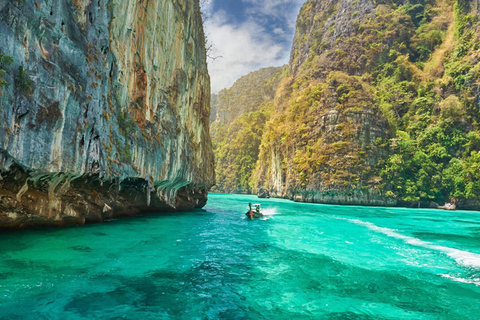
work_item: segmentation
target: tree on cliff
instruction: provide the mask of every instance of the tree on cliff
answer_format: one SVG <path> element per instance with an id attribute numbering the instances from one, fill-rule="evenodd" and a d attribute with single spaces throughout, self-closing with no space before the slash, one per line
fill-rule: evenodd
<path id="1" fill-rule="evenodd" d="M 5 71 L 4 68 L 13 62 L 13 58 L 10 56 L 2 54 L 0 54 L 0 97 L 2 94 L 1 87 L 8 83 L 3 79 L 3 75 L 6 73 L 6 69 Z"/>

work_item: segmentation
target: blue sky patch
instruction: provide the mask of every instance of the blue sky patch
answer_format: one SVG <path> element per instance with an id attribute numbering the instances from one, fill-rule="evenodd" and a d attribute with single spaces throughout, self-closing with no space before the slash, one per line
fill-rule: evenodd
<path id="1" fill-rule="evenodd" d="M 206 36 L 208 44 L 212 46 L 208 53 L 210 57 L 208 61 L 213 93 L 217 93 L 221 89 L 230 87 L 236 79 L 260 68 L 272 66 L 280 66 L 288 63 L 296 18 L 300 8 L 305 0 L 208 0 L 202 2 L 202 11 L 204 15 Z"/>

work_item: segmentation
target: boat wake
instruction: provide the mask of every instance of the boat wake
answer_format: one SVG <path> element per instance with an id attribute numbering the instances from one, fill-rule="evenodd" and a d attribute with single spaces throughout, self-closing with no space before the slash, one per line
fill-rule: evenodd
<path id="1" fill-rule="evenodd" d="M 262 214 L 265 216 L 272 216 L 280 214 L 281 213 L 277 211 L 277 208 L 267 208 L 262 210 Z"/>
<path id="2" fill-rule="evenodd" d="M 273 216 L 281 214 L 281 213 L 277 211 L 277 208 L 269 208 L 265 209 L 262 209 L 261 214 L 262 212 L 262 216 L 258 217 L 258 220 L 268 220 L 273 218 Z M 243 219 L 249 219 L 249 218 L 245 216 Z"/>
<path id="3" fill-rule="evenodd" d="M 413 237 L 404 235 L 393 229 L 377 226 L 372 223 L 363 221 L 356 219 L 352 219 L 337 217 L 335 219 L 344 220 L 359 225 L 364 226 L 371 230 L 388 236 L 394 238 L 402 240 L 406 243 L 411 245 L 428 249 L 440 252 L 455 260 L 460 265 L 468 268 L 480 270 L 480 254 L 478 254 L 445 246 L 438 245 Z M 441 275 L 442 277 L 449 278 L 456 281 L 467 283 L 473 283 L 480 286 L 480 280 L 478 276 L 471 279 L 465 279 L 447 275 Z"/>

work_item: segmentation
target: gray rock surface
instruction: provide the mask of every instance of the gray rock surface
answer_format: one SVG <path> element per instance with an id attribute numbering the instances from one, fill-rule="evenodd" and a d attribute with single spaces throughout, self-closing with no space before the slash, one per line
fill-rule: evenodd
<path id="1" fill-rule="evenodd" d="M 213 154 L 209 135 L 210 91 L 203 32 L 198 0 L 132 1 L 51 0 L 38 2 L 0 0 L 0 53 L 12 56 L 14 60 L 3 77 L 7 82 L 0 100 L 0 148 L 5 162 L 14 163 L 15 175 L 7 163 L 0 165 L 3 179 L 0 183 L 0 226 L 17 226 L 41 224 L 66 224 L 88 222 L 93 207 L 76 203 L 95 203 L 95 208 L 107 208 L 109 217 L 128 208 L 132 212 L 163 210 L 177 210 L 202 206 L 206 203 L 207 191 L 214 183 Z M 110 199 L 130 186 L 139 193 L 130 198 Z M 101 194 L 94 199 L 82 200 L 84 195 L 68 197 L 79 190 Z M 99 192 L 96 183 L 116 190 L 111 194 Z M 135 197 L 148 195 L 145 201 Z M 25 69 L 24 75 L 20 71 L 20 65 Z M 18 183 L 25 183 L 18 191 Z M 43 196 L 34 196 L 37 191 Z"/>

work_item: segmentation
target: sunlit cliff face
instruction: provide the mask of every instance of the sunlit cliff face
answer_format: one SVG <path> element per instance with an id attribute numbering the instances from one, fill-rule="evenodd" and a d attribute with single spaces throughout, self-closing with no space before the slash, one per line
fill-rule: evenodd
<path id="1" fill-rule="evenodd" d="M 0 99 L 0 148 L 6 151 L 4 157 L 35 171 L 22 174 L 27 189 L 23 194 L 39 190 L 46 198 L 32 196 L 32 204 L 28 204 L 16 188 L 7 194 L 9 205 L 0 206 L 0 222 L 2 211 L 20 210 L 15 215 L 35 214 L 35 210 L 51 206 L 56 201 L 54 213 L 48 208 L 48 220 L 62 223 L 64 214 L 84 221 L 80 207 L 72 208 L 70 200 L 61 198 L 73 188 L 70 182 L 74 177 L 90 174 L 98 175 L 97 179 L 109 179 L 112 186 L 126 185 L 129 177 L 141 178 L 134 189 L 142 195 L 141 199 L 112 201 L 101 195 L 88 200 L 77 190 L 73 199 L 79 197 L 93 205 L 84 205 L 95 212 L 96 220 L 102 220 L 105 212 L 151 210 L 154 203 L 167 209 L 200 206 L 206 201 L 206 192 L 214 182 L 213 157 L 208 127 L 210 90 L 201 17 L 197 0 L 132 2 L 114 1 L 53 1 L 32 6 L 21 2 L 0 3 L 0 47 L 5 48 L 1 53 L 12 56 L 14 60 L 4 77 L 8 84 L 2 88 L 3 95 Z M 28 177 L 41 172 L 54 174 L 59 171 L 72 176 L 55 179 L 49 176 L 44 189 L 27 183 Z M 23 65 L 28 86 L 18 87 L 19 68 Z M 4 160 L 3 170 L 10 169 Z M 85 191 L 91 188 L 76 186 Z M 3 189 L 8 190 L 7 181 Z"/>

